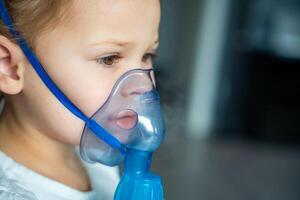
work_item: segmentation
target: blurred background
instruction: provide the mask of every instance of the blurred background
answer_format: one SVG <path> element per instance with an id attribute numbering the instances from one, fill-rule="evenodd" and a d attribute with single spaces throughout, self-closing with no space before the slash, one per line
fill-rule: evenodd
<path id="1" fill-rule="evenodd" d="M 163 0 L 159 56 L 156 62 L 159 87 L 164 108 L 166 123 L 166 140 L 154 157 L 153 170 L 163 176 L 166 200 L 188 199 L 193 200 L 268 200 L 300 200 L 300 194 L 300 75 L 300 0 Z"/>

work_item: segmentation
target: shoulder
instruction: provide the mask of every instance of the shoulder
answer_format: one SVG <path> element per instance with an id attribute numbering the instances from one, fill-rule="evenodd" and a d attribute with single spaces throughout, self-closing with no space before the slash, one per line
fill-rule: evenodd
<path id="1" fill-rule="evenodd" d="M 33 193 L 27 190 L 17 182 L 13 180 L 7 178 L 1 171 L 1 168 L 0 171 L 0 200 L 37 200 L 37 199 Z"/>

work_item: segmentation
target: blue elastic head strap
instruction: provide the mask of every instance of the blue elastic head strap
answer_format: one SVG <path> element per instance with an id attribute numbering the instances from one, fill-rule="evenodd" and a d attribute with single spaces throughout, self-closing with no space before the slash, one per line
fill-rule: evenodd
<path id="1" fill-rule="evenodd" d="M 113 136 L 96 122 L 88 117 L 61 91 L 47 73 L 41 64 L 36 56 L 31 49 L 27 44 L 27 43 L 20 33 L 16 29 L 3 0 L 0 0 L 0 15 L 3 22 L 9 31 L 12 36 L 16 39 L 20 47 L 30 63 L 33 67 L 36 72 L 47 87 L 66 108 L 70 111 L 76 116 L 84 121 L 89 128 L 93 131 L 95 135 L 111 146 L 111 147 L 119 149 L 123 154 L 125 151 L 125 147 Z"/>

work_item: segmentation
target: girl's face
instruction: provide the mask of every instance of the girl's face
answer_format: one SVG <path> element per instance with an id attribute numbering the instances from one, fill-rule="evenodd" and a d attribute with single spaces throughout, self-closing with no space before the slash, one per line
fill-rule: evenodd
<path id="1" fill-rule="evenodd" d="M 160 18 L 160 4 L 158 0 L 81 0 L 75 2 L 67 18 L 64 22 L 57 26 L 54 30 L 43 33 L 37 39 L 35 47 L 37 55 L 46 70 L 59 87 L 87 116 L 91 116 L 104 102 L 108 97 L 111 90 L 117 79 L 125 72 L 134 68 L 148 68 L 152 67 L 152 57 L 158 45 L 158 33 Z M 21 105 L 23 110 L 28 114 L 27 119 L 38 130 L 50 137 L 63 143 L 78 144 L 84 125 L 84 123 L 64 108 L 48 90 L 41 81 L 31 66 L 28 65 L 25 70 L 25 84 L 22 93 Z"/>

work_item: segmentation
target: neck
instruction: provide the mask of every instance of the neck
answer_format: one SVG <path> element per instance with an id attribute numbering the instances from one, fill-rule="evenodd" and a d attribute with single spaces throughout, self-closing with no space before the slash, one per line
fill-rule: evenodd
<path id="1" fill-rule="evenodd" d="M 2 115 L 0 119 L 0 148 L 5 152 L 9 153 L 9 155 L 16 157 L 20 157 L 22 156 L 17 156 L 25 153 L 30 155 L 36 159 L 46 160 L 53 161 L 65 161 L 67 157 L 70 159 L 74 159 L 76 154 L 72 145 L 65 144 L 54 140 L 50 138 L 45 134 L 42 133 L 38 130 L 31 126 L 29 122 L 22 120 L 18 116 L 9 105 L 6 105 Z"/>
<path id="2" fill-rule="evenodd" d="M 0 149 L 16 161 L 30 169 L 47 177 L 63 183 L 77 189 L 84 191 L 90 190 L 90 185 L 85 171 L 80 160 L 77 155 L 73 146 L 73 145 L 66 144 L 55 140 L 42 133 L 38 130 L 31 126 L 31 124 L 25 120 L 25 117 L 19 117 L 18 113 L 13 112 L 14 110 L 10 105 L 6 105 L 4 110 L 0 119 Z M 78 180 L 77 183 L 73 180 Z M 78 177 L 71 177 L 76 176 Z"/>

